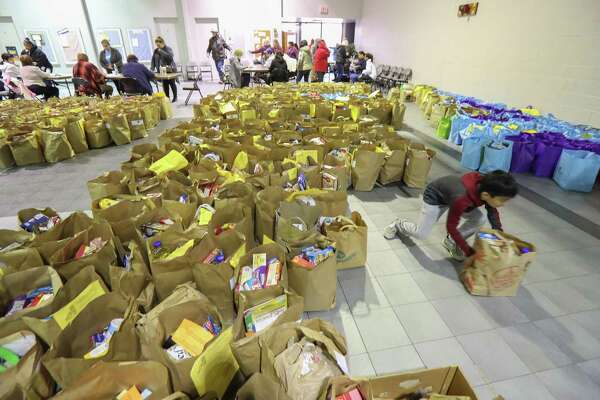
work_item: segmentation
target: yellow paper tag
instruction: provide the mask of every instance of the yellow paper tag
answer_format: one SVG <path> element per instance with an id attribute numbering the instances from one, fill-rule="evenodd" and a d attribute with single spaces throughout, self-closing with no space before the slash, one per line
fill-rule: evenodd
<path id="1" fill-rule="evenodd" d="M 123 392 L 117 396 L 117 400 L 143 400 L 143 399 L 139 391 L 136 386 L 132 386 L 129 390 Z"/>
<path id="2" fill-rule="evenodd" d="M 62 330 L 71 323 L 77 316 L 90 302 L 106 293 L 98 280 L 96 280 L 90 284 L 70 302 L 68 304 L 52 315 L 53 318 Z"/>
<path id="3" fill-rule="evenodd" d="M 318 161 L 318 151 L 316 150 L 298 150 L 294 153 L 296 161 L 302 164 L 309 164 L 308 157 L 311 157 L 315 162 Z"/>
<path id="4" fill-rule="evenodd" d="M 274 110 L 270 110 L 268 114 L 269 117 L 273 118 L 277 117 L 278 113 L 279 113 L 279 109 L 272 109 Z"/>
<path id="5" fill-rule="evenodd" d="M 539 110 L 534 108 L 524 108 L 520 110 L 525 114 L 527 114 L 533 116 L 540 116 L 541 114 Z"/>
<path id="6" fill-rule="evenodd" d="M 171 260 L 182 256 L 186 254 L 188 250 L 192 248 L 194 245 L 194 240 L 192 239 L 188 241 L 183 245 L 179 247 L 165 257 L 165 260 Z"/>
<path id="7" fill-rule="evenodd" d="M 310 117 L 315 117 L 316 113 L 316 104 L 310 104 L 309 109 L 309 113 Z"/>
<path id="8" fill-rule="evenodd" d="M 289 180 L 291 180 L 292 181 L 297 179 L 298 175 L 298 168 L 296 167 L 290 169 L 288 169 L 287 172 Z"/>
<path id="9" fill-rule="evenodd" d="M 244 151 L 240 151 L 237 155 L 233 163 L 232 168 L 233 169 L 241 170 L 245 169 L 248 165 L 248 154 Z"/>
<path id="10" fill-rule="evenodd" d="M 204 350 L 205 345 L 215 337 L 207 330 L 203 327 L 187 319 L 183 319 L 183 320 L 177 329 L 172 335 L 173 341 L 181 346 L 193 356 L 199 356 Z"/>
<path id="11" fill-rule="evenodd" d="M 243 243 L 236 251 L 231 258 L 230 263 L 230 264 L 232 268 L 236 268 L 238 265 L 240 260 L 245 254 L 245 246 Z"/>
<path id="12" fill-rule="evenodd" d="M 533 134 L 537 133 L 538 131 L 534 129 L 528 129 L 530 130 L 525 130 L 523 131 L 524 133 Z"/>
<path id="13" fill-rule="evenodd" d="M 267 236 L 268 235 L 263 234 L 262 244 L 264 245 L 267 244 L 275 243 L 272 239 Z"/>
<path id="14" fill-rule="evenodd" d="M 518 129 L 518 125 L 513 123 L 509 124 L 508 127 L 509 129 L 514 130 Z"/>
<path id="15" fill-rule="evenodd" d="M 172 150 L 166 155 L 149 166 L 149 169 L 158 175 L 160 175 L 170 171 L 176 171 L 186 167 L 188 163 L 187 159 L 180 153 L 174 150 Z"/>
<path id="16" fill-rule="evenodd" d="M 231 113 L 236 111 L 235 105 L 231 102 L 228 102 L 219 106 L 221 114 Z"/>
<path id="17" fill-rule="evenodd" d="M 213 213 L 207 209 L 203 208 L 200 209 L 200 214 L 198 218 L 198 225 L 208 225 L 213 216 Z"/>
<path id="18" fill-rule="evenodd" d="M 231 351 L 231 345 L 233 336 L 231 327 L 220 334 L 196 360 L 190 372 L 190 376 L 198 393 L 202 396 L 210 391 L 215 391 L 219 399 L 222 398 L 233 377 L 239 369 L 239 367 Z"/>

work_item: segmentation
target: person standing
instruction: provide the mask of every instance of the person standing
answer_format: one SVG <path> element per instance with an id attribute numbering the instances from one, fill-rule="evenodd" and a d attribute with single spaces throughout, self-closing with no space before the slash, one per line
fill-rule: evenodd
<path id="1" fill-rule="evenodd" d="M 314 55 L 313 62 L 317 80 L 319 82 L 323 82 L 324 76 L 328 71 L 328 58 L 330 54 L 330 51 L 327 47 L 325 41 L 321 39 L 317 43 L 317 48 Z"/>
<path id="2" fill-rule="evenodd" d="M 349 57 L 348 50 L 348 40 L 344 39 L 341 44 L 336 47 L 335 52 L 335 82 L 341 82 L 345 74 L 345 66 L 347 62 Z"/>
<path id="3" fill-rule="evenodd" d="M 224 73 L 223 68 L 226 57 L 226 50 L 232 51 L 231 49 L 225 41 L 219 34 L 218 30 L 211 30 L 212 36 L 209 41 L 207 49 L 207 56 L 212 55 L 217 70 L 219 75 L 220 82 L 222 85 L 224 78 Z"/>
<path id="4" fill-rule="evenodd" d="M 300 50 L 298 56 L 297 68 L 296 81 L 298 83 L 304 79 L 304 82 L 309 82 L 309 77 L 313 64 L 312 53 L 310 49 L 306 40 L 302 40 L 300 43 Z"/>
<path id="5" fill-rule="evenodd" d="M 59 97 L 59 89 L 56 87 L 47 85 L 46 80 L 52 80 L 52 75 L 45 71 L 41 70 L 38 66 L 34 66 L 32 56 L 25 54 L 20 57 L 21 66 L 20 73 L 24 85 L 35 94 L 39 95 L 43 94 L 45 101 L 52 97 Z"/>
<path id="6" fill-rule="evenodd" d="M 291 58 L 296 59 L 298 58 L 299 50 L 297 45 L 293 42 L 289 42 L 288 44 L 287 55 Z"/>
<path id="7" fill-rule="evenodd" d="M 84 85 L 79 85 L 76 89 L 80 94 L 89 95 L 96 95 L 100 97 L 104 94 L 107 99 L 112 95 L 113 91 L 112 86 L 106 84 L 106 78 L 94 64 L 90 63 L 87 55 L 83 53 L 78 53 L 77 58 L 78 62 L 73 67 L 73 76 L 86 80 L 88 83 Z"/>
<path id="8" fill-rule="evenodd" d="M 103 39 L 101 42 L 103 49 L 99 55 L 99 60 L 100 66 L 106 70 L 107 74 L 111 74 L 116 71 L 120 73 L 122 72 L 123 62 L 122 56 L 120 52 L 116 49 L 111 47 L 110 43 L 107 39 Z"/>
<path id="9" fill-rule="evenodd" d="M 126 77 L 135 79 L 137 83 L 138 87 L 137 89 L 143 94 L 152 95 L 153 91 L 151 86 L 150 81 L 155 79 L 155 74 L 151 71 L 144 65 L 139 63 L 137 56 L 134 54 L 129 54 L 127 57 L 127 63 L 123 65 L 122 74 Z"/>
<path id="10" fill-rule="evenodd" d="M 48 59 L 45 53 L 36 45 L 29 38 L 25 38 L 23 42 L 24 49 L 21 53 L 21 55 L 27 55 L 31 57 L 34 66 L 36 66 L 43 71 L 53 72 L 53 66 Z"/>
<path id="11" fill-rule="evenodd" d="M 151 63 L 151 69 L 160 73 L 160 67 L 166 67 L 167 73 L 177 72 L 177 68 L 174 59 L 174 52 L 170 47 L 166 45 L 163 38 L 158 35 L 155 40 L 156 48 L 153 55 Z M 165 79 L 163 82 L 163 89 L 168 99 L 169 97 L 169 86 L 173 92 L 173 97 L 172 101 L 174 104 L 177 100 L 177 92 L 176 79 Z"/>

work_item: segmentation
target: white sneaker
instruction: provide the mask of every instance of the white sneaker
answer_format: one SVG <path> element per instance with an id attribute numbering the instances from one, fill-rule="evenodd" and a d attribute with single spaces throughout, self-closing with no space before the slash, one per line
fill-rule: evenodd
<path id="1" fill-rule="evenodd" d="M 450 236 L 446 236 L 446 237 L 442 242 L 443 247 L 447 250 L 451 258 L 457 261 L 463 261 L 467 258 L 466 257 L 462 250 L 458 247 L 454 241 Z"/>
<path id="2" fill-rule="evenodd" d="M 383 235 L 386 239 L 391 240 L 395 238 L 398 232 L 398 230 L 396 224 L 400 221 L 399 219 L 395 219 L 394 221 L 385 227 L 383 231 Z"/>

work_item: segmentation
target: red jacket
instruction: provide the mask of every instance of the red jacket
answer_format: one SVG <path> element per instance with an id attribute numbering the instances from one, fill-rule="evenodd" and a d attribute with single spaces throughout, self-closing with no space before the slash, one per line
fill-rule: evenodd
<path id="1" fill-rule="evenodd" d="M 100 72 L 96 66 L 89 62 L 83 61 L 78 61 L 73 67 L 73 76 L 76 77 L 82 78 L 88 81 L 88 85 L 82 86 L 84 85 L 79 85 L 79 92 L 82 94 L 95 94 L 101 97 L 102 93 L 100 85 L 105 83 L 105 79 L 104 75 Z"/>
<path id="2" fill-rule="evenodd" d="M 313 57 L 313 64 L 315 72 L 321 72 L 325 73 L 328 72 L 328 59 L 330 52 L 323 40 L 319 44 L 317 49 Z"/>
<path id="3" fill-rule="evenodd" d="M 498 211 L 481 200 L 479 189 L 479 183 L 483 177 L 480 173 L 474 172 L 465 174 L 461 179 L 465 190 L 465 194 L 457 198 L 451 203 L 449 208 L 446 227 L 448 233 L 463 252 L 468 256 L 474 254 L 474 250 L 469 245 L 465 239 L 458 230 L 458 225 L 463 214 L 472 210 L 477 207 L 484 206 L 486 207 L 488 219 L 493 229 L 502 230 Z"/>

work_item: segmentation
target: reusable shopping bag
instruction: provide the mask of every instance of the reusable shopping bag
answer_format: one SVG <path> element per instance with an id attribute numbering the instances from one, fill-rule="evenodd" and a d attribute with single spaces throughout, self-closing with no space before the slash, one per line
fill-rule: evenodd
<path id="1" fill-rule="evenodd" d="M 67 122 L 65 126 L 65 131 L 69 142 L 75 153 L 77 154 L 85 152 L 89 150 L 87 141 L 85 133 L 84 123 L 83 119 L 78 117 L 76 118 L 68 117 Z"/>
<path id="2" fill-rule="evenodd" d="M 483 156 L 484 147 L 490 143 L 490 139 L 485 137 L 476 137 L 469 137 L 464 140 L 462 146 L 461 165 L 466 168 L 473 170 L 478 170 L 481 164 Z"/>
<path id="3" fill-rule="evenodd" d="M 419 188 L 424 188 L 427 182 L 427 178 L 436 153 L 435 151 L 428 149 L 423 145 L 418 143 L 412 143 L 409 147 L 407 155 L 407 162 L 404 173 L 403 180 L 408 187 Z"/>
<path id="4" fill-rule="evenodd" d="M 354 211 L 350 218 L 344 217 L 338 217 L 330 224 L 324 225 L 323 232 L 326 236 L 336 243 L 336 264 L 338 270 L 364 266 L 367 259 L 367 249 L 368 227 L 358 212 Z"/>
<path id="5" fill-rule="evenodd" d="M 104 122 L 102 119 L 86 119 L 84 122 L 85 133 L 89 147 L 93 149 L 105 147 L 109 145 L 113 142 Z"/>
<path id="6" fill-rule="evenodd" d="M 504 140 L 504 141 L 491 142 L 484 146 L 483 159 L 479 171 L 483 173 L 491 172 L 497 170 L 509 172 L 512 158 L 512 150 L 513 142 Z"/>
<path id="7" fill-rule="evenodd" d="M 385 153 L 383 152 L 376 151 L 376 146 L 372 145 L 363 145 L 354 152 L 352 160 L 352 182 L 353 186 L 356 191 L 372 191 L 381 169 L 385 162 Z"/>
<path id="8" fill-rule="evenodd" d="M 514 173 L 526 173 L 530 171 L 535 157 L 536 149 L 536 145 L 532 137 L 528 134 L 516 136 L 508 136 L 504 139 L 513 142 L 511 164 L 510 171 Z"/>
<path id="9" fill-rule="evenodd" d="M 32 132 L 33 133 L 21 134 L 8 137 L 8 143 L 14 159 L 17 166 L 24 166 L 33 164 L 44 163 L 45 161 L 41 147 L 36 134 Z"/>
<path id="10" fill-rule="evenodd" d="M 379 174 L 378 181 L 384 185 L 395 182 L 400 182 L 404 174 L 407 153 L 410 143 L 408 140 L 399 138 L 393 138 L 386 141 L 387 145 L 391 151 L 391 153 L 386 153 L 384 165 L 382 167 Z"/>
<path id="11" fill-rule="evenodd" d="M 118 114 L 116 115 L 111 115 L 104 118 L 105 125 L 113 142 L 117 145 L 122 145 L 126 144 L 131 143 L 131 132 L 129 128 L 129 124 L 125 114 Z"/>
<path id="12" fill-rule="evenodd" d="M 600 155 L 592 152 L 579 150 L 568 150 L 564 149 L 562 153 L 555 170 L 553 179 L 562 189 L 583 192 L 591 192 L 596 181 L 600 167 Z"/>
<path id="13" fill-rule="evenodd" d="M 535 141 L 535 157 L 532 166 L 532 170 L 535 176 L 548 178 L 553 176 L 558 162 L 563 150 L 562 144 L 557 140 L 543 138 Z"/>
<path id="14" fill-rule="evenodd" d="M 441 118 L 438 124 L 436 132 L 437 137 L 441 138 L 442 139 L 448 139 L 450 134 L 452 124 L 451 120 L 452 119 L 448 117 L 444 117 L 442 118 Z"/>

